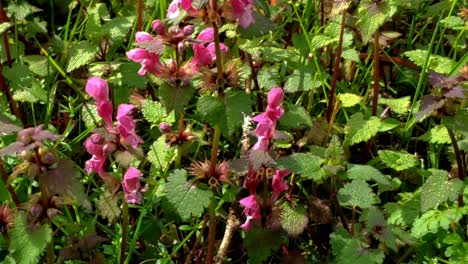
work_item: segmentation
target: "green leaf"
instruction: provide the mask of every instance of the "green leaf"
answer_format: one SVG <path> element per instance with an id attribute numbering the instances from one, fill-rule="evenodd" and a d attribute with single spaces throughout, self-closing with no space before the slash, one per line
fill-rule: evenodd
<path id="1" fill-rule="evenodd" d="M 37 79 L 31 79 L 31 85 L 30 87 L 15 91 L 13 95 L 13 99 L 17 101 L 26 102 L 30 102 L 32 103 L 40 101 L 41 102 L 46 102 L 47 100 L 47 93 L 44 86 L 44 82 Z"/>
<path id="2" fill-rule="evenodd" d="M 338 200 L 341 205 L 345 206 L 358 207 L 364 209 L 368 208 L 372 205 L 377 203 L 379 199 L 378 198 L 367 183 L 363 180 L 354 180 L 350 183 L 348 183 L 338 191 Z"/>
<path id="3" fill-rule="evenodd" d="M 168 201 L 178 212 L 182 219 L 187 220 L 189 219 L 191 215 L 196 216 L 201 216 L 204 211 L 209 205 L 213 195 L 210 190 L 204 190 L 195 185 L 193 182 L 187 181 L 187 171 L 178 169 L 170 174 L 164 187 Z"/>
<path id="4" fill-rule="evenodd" d="M 97 44 L 99 43 L 99 39 L 103 33 L 102 29 L 101 20 L 104 19 L 108 19 L 110 16 L 105 3 L 98 3 L 94 5 L 89 7 L 88 6 L 87 11 L 88 15 L 85 26 L 85 34 L 87 39 L 92 41 Z"/>
<path id="5" fill-rule="evenodd" d="M 429 233 L 437 233 L 439 230 L 441 228 L 446 231 L 451 227 L 453 223 L 458 223 L 462 217 L 468 213 L 468 207 L 463 207 L 454 206 L 450 208 L 444 208 L 444 210 L 430 210 L 426 212 L 414 221 L 411 231 L 411 233 L 415 238 L 420 239 L 425 235 Z"/>
<path id="6" fill-rule="evenodd" d="M 100 216 L 105 219 L 107 218 L 109 223 L 115 223 L 115 222 L 119 217 L 121 215 L 121 211 L 118 205 L 118 197 L 106 191 L 101 194 L 98 201 L 97 202 L 97 208 L 98 206 Z"/>
<path id="7" fill-rule="evenodd" d="M 49 61 L 45 56 L 33 55 L 23 56 L 24 62 L 28 64 L 30 70 L 35 74 L 44 77 L 48 75 L 49 74 L 51 74 L 55 71 L 51 68 L 49 68 Z"/>
<path id="8" fill-rule="evenodd" d="M 13 25 L 9 22 L 3 22 L 1 23 L 0 24 L 0 34 L 1 34 L 10 28 Z"/>
<path id="9" fill-rule="evenodd" d="M 345 137 L 345 143 L 352 145 L 362 142 L 366 142 L 376 135 L 380 131 L 381 122 L 379 118 L 374 116 L 370 117 L 368 120 L 364 119 L 364 115 L 360 112 L 359 112 L 352 115 L 348 122 L 347 127 L 348 125 L 348 131 Z"/>
<path id="10" fill-rule="evenodd" d="M 165 170 L 171 163 L 174 158 L 177 151 L 178 150 L 174 147 L 169 147 L 165 140 L 165 136 L 161 136 L 152 144 L 149 151 L 147 155 L 147 159 L 153 164 L 156 169 L 160 169 Z"/>
<path id="11" fill-rule="evenodd" d="M 413 193 L 398 193 L 401 198 L 397 203 L 389 203 L 385 204 L 385 210 L 388 216 L 388 223 L 405 227 L 411 226 L 416 218 L 418 217 L 421 211 L 421 205 L 420 192 Z"/>
<path id="12" fill-rule="evenodd" d="M 326 176 L 322 170 L 321 166 L 324 160 L 321 158 L 313 155 L 309 153 L 295 153 L 285 158 L 283 158 L 277 161 L 277 165 L 282 168 L 285 168 L 295 172 L 296 173 L 300 174 L 302 178 L 307 179 L 311 179 L 319 183 L 323 181 L 325 176 Z"/>
<path id="13" fill-rule="evenodd" d="M 359 180 L 357 179 L 368 181 L 372 180 L 378 183 L 379 184 L 387 186 L 392 186 L 392 184 L 387 177 L 380 172 L 380 171 L 373 167 L 368 165 L 356 165 L 350 164 L 347 173 L 349 178 L 355 180 L 353 179 Z"/>
<path id="14" fill-rule="evenodd" d="M 449 176 L 447 172 L 441 170 L 431 169 L 430 171 L 432 174 L 426 181 L 421 188 L 422 188 L 421 197 L 421 207 L 422 213 L 432 208 L 434 208 L 439 204 L 446 201 L 455 201 L 463 188 L 463 183 L 459 179 L 455 179 L 449 180 Z"/>
<path id="15" fill-rule="evenodd" d="M 442 125 L 437 125 L 431 128 L 431 129 L 421 136 L 418 138 L 421 140 L 429 142 L 433 144 L 451 144 L 451 140 L 448 131 L 446 127 Z"/>
<path id="16" fill-rule="evenodd" d="M 83 107 L 81 110 L 82 118 L 86 128 L 93 128 L 96 126 L 94 122 L 94 120 L 98 122 L 101 120 L 97 112 L 97 109 L 94 103 L 87 103 L 86 106 L 88 107 Z"/>
<path id="17" fill-rule="evenodd" d="M 17 0 L 19 1 L 10 2 L 7 7 L 7 10 L 10 14 L 12 16 L 17 20 L 23 20 L 29 15 L 37 12 L 42 11 L 42 10 L 30 4 L 25 0 Z"/>
<path id="18" fill-rule="evenodd" d="M 68 62 L 66 72 L 70 72 L 78 68 L 87 64 L 92 61 L 97 54 L 99 50 L 98 46 L 93 45 L 90 41 L 83 40 L 85 41 L 81 41 L 74 46 L 71 51 Z"/>
<path id="19" fill-rule="evenodd" d="M 343 59 L 352 61 L 358 63 L 360 63 L 361 60 L 359 56 L 359 52 L 357 50 L 353 49 L 348 49 L 343 51 L 341 56 L 342 56 Z"/>
<path id="20" fill-rule="evenodd" d="M 408 113 L 411 102 L 410 100 L 410 96 L 404 96 L 406 97 L 396 98 L 397 99 L 391 98 L 379 98 L 379 99 L 378 103 L 381 104 L 389 106 L 392 111 L 396 113 L 401 115 L 406 114 Z"/>
<path id="21" fill-rule="evenodd" d="M 445 74 L 449 74 L 451 70 L 455 64 L 454 61 L 449 58 L 444 57 L 439 55 L 435 55 L 431 54 L 429 57 L 428 68 L 433 70 L 439 73 Z M 427 56 L 429 55 L 427 50 L 416 49 L 418 50 L 408 51 L 404 52 L 405 57 L 406 56 L 417 65 L 420 67 L 423 67 Z"/>
<path id="22" fill-rule="evenodd" d="M 177 112 L 183 111 L 184 106 L 188 104 L 192 97 L 194 92 L 194 90 L 191 86 L 187 86 L 176 88 L 164 82 L 159 87 L 159 96 L 162 100 L 168 112 L 173 110 Z"/>
<path id="23" fill-rule="evenodd" d="M 145 119 L 150 122 L 152 126 L 156 126 L 160 124 L 158 123 L 165 122 L 171 123 L 175 122 L 175 120 L 174 111 L 167 115 L 166 109 L 162 106 L 163 105 L 159 102 L 146 99 L 142 101 L 142 113 Z"/>
<path id="24" fill-rule="evenodd" d="M 132 26 L 134 19 L 134 17 L 116 17 L 111 20 L 105 23 L 103 27 L 102 26 L 102 30 L 108 34 L 110 39 L 115 43 L 120 43 L 122 42 L 129 32 Z"/>
<path id="25" fill-rule="evenodd" d="M 382 26 L 385 21 L 393 16 L 397 10 L 396 6 L 393 1 L 381 1 L 367 0 L 363 0 L 360 4 L 358 10 L 358 16 L 359 18 L 357 23 L 361 31 L 364 44 L 368 42 L 372 37 L 373 34 Z"/>
<path id="26" fill-rule="evenodd" d="M 284 87 L 284 91 L 288 93 L 291 93 L 301 91 L 307 91 L 320 87 L 321 83 L 319 80 L 314 80 L 312 73 L 309 68 L 302 67 L 302 68 L 294 70 L 294 71 L 287 79 Z"/>
<path id="27" fill-rule="evenodd" d="M 282 63 L 285 61 L 292 62 L 296 62 L 296 63 L 300 61 L 300 54 L 294 49 L 286 49 L 275 47 L 260 47 L 259 50 L 263 55 L 263 59 L 267 62 L 278 62 Z"/>
<path id="28" fill-rule="evenodd" d="M 444 26 L 450 29 L 457 30 L 463 30 L 465 26 L 465 22 L 461 17 L 457 16 L 448 16 L 440 21 Z"/>
<path id="29" fill-rule="evenodd" d="M 146 77 L 140 76 L 138 73 L 139 68 L 140 70 L 140 65 L 136 63 L 130 62 L 126 63 L 124 63 L 120 64 L 118 68 L 119 72 L 116 74 L 115 78 L 119 80 L 119 86 L 123 86 L 129 88 L 146 88 L 147 82 L 145 78 Z"/>
<path id="30" fill-rule="evenodd" d="M 275 251 L 279 249 L 282 241 L 280 234 L 276 233 L 269 229 L 265 228 L 259 228 L 253 227 L 251 230 L 245 233 L 245 237 L 243 241 L 244 246 L 247 250 L 249 258 L 249 263 L 262 263 L 268 259 L 272 255 L 272 251 Z"/>
<path id="31" fill-rule="evenodd" d="M 17 263 L 26 264 L 32 264 L 39 263 L 39 258 L 52 238 L 52 228 L 47 224 L 45 224 L 31 228 L 26 219 L 26 216 L 22 213 L 18 213 L 14 220 L 13 227 L 10 232 L 10 242 L 9 249 L 10 255 Z"/>
<path id="32" fill-rule="evenodd" d="M 382 212 L 376 207 L 372 206 L 362 215 L 362 219 L 367 222 L 367 228 L 369 232 L 373 234 L 373 236 L 395 251 L 397 251 L 396 238 L 390 227 L 387 222 Z"/>
<path id="33" fill-rule="evenodd" d="M 280 86 L 281 82 L 279 78 L 279 72 L 277 68 L 273 67 L 269 67 L 263 66 L 265 67 L 261 67 L 257 74 L 257 78 L 259 85 L 261 89 L 267 91 L 274 87 Z"/>
<path id="34" fill-rule="evenodd" d="M 303 206 L 297 205 L 293 209 L 289 202 L 283 202 L 280 207 L 280 222 L 282 227 L 289 235 L 293 236 L 297 236 L 302 234 L 308 223 L 307 212 Z"/>
<path id="35" fill-rule="evenodd" d="M 352 237 L 345 229 L 339 229 L 330 235 L 333 255 L 336 257 L 335 263 L 350 263 L 369 264 L 374 263 L 378 264 L 383 263 L 385 256 L 384 252 L 379 249 L 370 249 L 368 244 L 362 241 L 357 237 Z"/>
<path id="36" fill-rule="evenodd" d="M 414 155 L 406 153 L 396 151 L 388 150 L 379 150 L 378 153 L 380 160 L 387 166 L 395 170 L 400 171 L 412 168 L 413 167 L 417 166 L 418 162 L 418 160 Z"/>
<path id="37" fill-rule="evenodd" d="M 229 138 L 235 131 L 241 127 L 244 119 L 244 114 L 247 115 L 251 113 L 251 100 L 249 95 L 244 92 L 230 90 L 225 93 L 225 96 L 221 98 L 208 95 L 200 97 L 197 103 L 197 111 L 202 117 L 205 120 L 213 127 L 219 125 L 223 134 Z"/>
<path id="38" fill-rule="evenodd" d="M 350 93 L 342 93 L 337 95 L 337 97 L 343 107 L 352 107 L 358 104 L 362 101 L 362 97 L 358 95 Z"/>
<path id="39" fill-rule="evenodd" d="M 279 123 L 280 125 L 289 129 L 295 129 L 300 128 L 305 126 L 310 127 L 312 126 L 312 121 L 309 114 L 307 112 L 304 107 L 303 107 L 299 105 L 295 105 L 288 102 L 284 102 L 283 105 L 284 105 L 286 109 L 284 115 L 279 119 Z"/>

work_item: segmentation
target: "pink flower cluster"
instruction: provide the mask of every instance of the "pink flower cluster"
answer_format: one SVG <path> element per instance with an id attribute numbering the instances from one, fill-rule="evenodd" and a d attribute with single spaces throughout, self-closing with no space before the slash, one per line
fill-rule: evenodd
<path id="1" fill-rule="evenodd" d="M 267 107 L 265 112 L 253 117 L 253 120 L 258 123 L 255 133 L 258 139 L 257 143 L 253 147 L 254 150 L 259 150 L 264 152 L 268 151 L 269 147 L 270 141 L 273 137 L 276 129 L 276 123 L 283 114 L 284 110 L 281 105 L 283 98 L 283 92 L 281 88 L 275 87 L 269 92 L 267 100 Z"/>
<path id="2" fill-rule="evenodd" d="M 178 79 L 184 84 L 188 83 L 194 74 L 200 71 L 201 67 L 206 67 L 210 65 L 216 60 L 216 56 L 214 40 L 214 32 L 213 28 L 207 28 L 200 32 L 195 41 L 189 37 L 193 32 L 193 26 L 187 26 L 182 29 L 174 26 L 169 28 L 167 33 L 163 22 L 159 20 L 155 20 L 152 24 L 152 28 L 158 35 L 154 37 L 146 32 L 137 32 L 135 36 L 136 42 L 139 47 L 131 50 L 126 53 L 127 57 L 134 62 L 140 63 L 141 67 L 138 73 L 143 76 L 149 73 L 165 80 L 171 84 L 176 84 Z M 185 48 L 185 43 L 193 43 L 193 48 L 194 56 L 191 61 L 182 65 L 178 65 L 176 60 L 173 59 L 163 62 L 160 57 L 160 53 L 164 50 L 164 45 L 181 50 Z M 220 46 L 221 52 L 228 52 L 227 47 L 222 42 Z"/>
<path id="3" fill-rule="evenodd" d="M 137 148 L 139 144 L 143 143 L 142 139 L 137 135 L 135 129 L 136 125 L 130 113 L 134 106 L 129 104 L 119 104 L 116 117 L 117 125 L 114 127 L 113 116 L 113 105 L 109 98 L 109 88 L 106 81 L 97 77 L 93 77 L 88 80 L 86 87 L 86 91 L 95 101 L 98 114 L 103 120 L 105 125 L 105 132 L 99 133 L 93 133 L 84 143 L 86 150 L 93 156 L 85 164 L 85 169 L 87 173 L 91 173 L 95 172 L 107 181 L 113 181 L 111 176 L 104 170 L 104 166 L 109 156 L 121 146 L 124 148 Z M 132 197 L 126 200 L 129 202 L 139 202 L 138 196 L 130 193 L 135 191 L 135 184 L 131 183 L 139 172 L 135 173 L 135 168 L 131 167 L 126 173 L 127 177 L 124 176 L 124 186 L 125 196 Z M 130 179 L 130 183 L 126 184 L 126 178 Z"/>
<path id="4" fill-rule="evenodd" d="M 260 173 L 254 171 L 251 165 L 244 183 L 244 187 L 249 191 L 250 195 L 240 200 L 240 204 L 245 208 L 243 212 L 246 217 L 246 222 L 240 226 L 245 230 L 250 230 L 253 221 L 257 221 L 261 219 L 261 208 L 264 207 L 269 206 L 277 200 L 282 193 L 288 190 L 287 182 L 284 178 L 291 173 L 287 170 L 280 169 L 274 170 L 269 168 L 265 171 L 264 167 L 260 168 L 267 177 L 262 177 Z M 267 100 L 267 107 L 265 112 L 258 115 L 252 119 L 258 123 L 255 133 L 258 138 L 257 142 L 251 149 L 266 152 L 269 150 L 270 140 L 272 139 L 276 129 L 276 123 L 283 114 L 284 110 L 281 105 L 284 96 L 281 88 L 275 87 L 269 92 Z M 269 201 L 259 202 L 259 198 L 257 195 L 257 187 L 262 183 L 267 184 L 263 181 L 269 179 L 268 171 L 275 172 L 272 176 L 271 185 L 272 192 Z"/>
<path id="5" fill-rule="evenodd" d="M 243 28 L 247 28 L 251 24 L 255 22 L 252 13 L 253 4 L 253 0 L 225 0 L 226 5 L 226 9 L 229 9 L 229 12 L 225 12 L 233 15 L 232 19 L 238 22 Z M 172 19 L 177 18 L 180 14 L 180 8 L 186 11 L 188 15 L 192 16 L 196 16 L 200 13 L 199 10 L 195 9 L 192 4 L 192 0 L 173 0 L 169 6 L 167 13 L 167 18 Z M 225 18 L 231 18 L 230 15 Z"/>

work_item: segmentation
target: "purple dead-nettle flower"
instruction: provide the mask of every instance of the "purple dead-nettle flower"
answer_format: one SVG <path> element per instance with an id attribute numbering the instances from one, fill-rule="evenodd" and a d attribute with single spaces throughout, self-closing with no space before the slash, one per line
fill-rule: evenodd
<path id="1" fill-rule="evenodd" d="M 276 201 L 280 194 L 288 189 L 287 181 L 283 178 L 291 173 L 287 170 L 283 170 L 279 169 L 277 170 L 276 170 L 272 180 L 272 188 L 273 190 L 271 198 L 272 201 Z"/>
<path id="2" fill-rule="evenodd" d="M 128 104 L 122 104 L 118 106 L 116 120 L 118 125 L 114 125 L 113 118 L 113 107 L 112 103 L 109 99 L 109 89 L 106 81 L 96 77 L 89 79 L 85 89 L 95 100 L 98 113 L 104 121 L 105 125 L 105 129 L 98 129 L 84 143 L 87 152 L 93 156 L 85 164 L 85 168 L 88 174 L 94 172 L 101 176 L 105 180 L 112 180 L 112 177 L 104 170 L 104 166 L 108 158 L 111 154 L 119 149 L 127 150 L 136 149 L 143 141 L 136 133 L 135 129 L 136 125 L 130 114 L 135 106 Z"/>
<path id="3" fill-rule="evenodd" d="M 0 157 L 17 153 L 21 153 L 25 155 L 30 151 L 38 148 L 44 145 L 44 141 L 48 140 L 55 141 L 59 139 L 59 136 L 54 134 L 49 131 L 43 130 L 44 125 L 40 125 L 36 127 L 27 128 L 18 132 L 17 141 L 0 150 Z"/>
<path id="4" fill-rule="evenodd" d="M 140 204 L 141 202 L 142 196 L 140 190 L 141 190 L 140 179 L 141 175 L 142 177 L 142 173 L 137 169 L 133 167 L 128 168 L 128 169 L 124 175 L 123 179 L 122 184 L 123 189 L 125 198 L 128 203 L 135 204 Z"/>
<path id="5" fill-rule="evenodd" d="M 213 63 L 216 59 L 216 55 L 214 39 L 214 28 L 207 28 L 200 32 L 195 41 L 197 41 L 193 45 L 194 56 L 190 64 L 194 69 L 197 73 L 201 67 L 207 66 Z M 220 43 L 220 48 L 222 52 L 227 52 L 228 50 L 226 46 L 222 43 Z"/>
<path id="6" fill-rule="evenodd" d="M 245 223 L 240 226 L 242 229 L 247 230 L 247 231 L 251 229 L 252 225 L 252 221 L 257 221 L 261 219 L 261 213 L 260 206 L 257 200 L 257 196 L 254 194 L 252 194 L 248 196 L 239 201 L 240 205 L 244 207 L 244 211 L 243 212 L 246 217 L 246 219 Z"/>
<path id="7" fill-rule="evenodd" d="M 253 0 L 233 0 L 231 1 L 232 5 L 232 11 L 236 19 L 240 26 L 244 27 L 242 28 L 246 28 L 251 24 L 255 22 L 255 21 L 253 17 L 253 10 L 252 12 L 253 4 Z"/>
<path id="8" fill-rule="evenodd" d="M 173 0 L 169 6 L 167 13 L 167 18 L 172 19 L 177 18 L 180 14 L 180 7 L 188 13 L 186 14 L 192 15 L 190 16 L 195 16 L 197 15 L 199 11 L 193 7 L 192 2 L 192 0 Z"/>

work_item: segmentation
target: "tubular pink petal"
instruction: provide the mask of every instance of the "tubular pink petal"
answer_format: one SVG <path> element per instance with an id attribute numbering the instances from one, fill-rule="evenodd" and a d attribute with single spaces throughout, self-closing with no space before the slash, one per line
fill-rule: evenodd
<path id="1" fill-rule="evenodd" d="M 138 42 L 142 42 L 146 41 L 153 40 L 153 38 L 149 33 L 145 32 L 137 32 L 135 35 L 135 40 Z"/>
<path id="2" fill-rule="evenodd" d="M 93 78 L 88 79 L 86 86 L 86 91 L 96 102 L 107 101 L 109 100 L 109 90 L 108 85 L 106 81 L 98 77 L 91 77 Z"/>

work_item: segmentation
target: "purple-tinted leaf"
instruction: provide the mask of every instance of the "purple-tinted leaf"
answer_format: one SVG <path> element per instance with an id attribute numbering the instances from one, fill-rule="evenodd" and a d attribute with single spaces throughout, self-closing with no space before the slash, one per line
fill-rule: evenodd
<path id="1" fill-rule="evenodd" d="M 256 150 L 252 149 L 249 153 L 249 160 L 251 163 L 254 171 L 258 170 L 262 165 L 268 166 L 267 165 L 275 160 L 270 156 L 268 152 L 264 152 L 259 150 Z"/>
<path id="2" fill-rule="evenodd" d="M 443 99 L 437 99 L 435 96 L 431 95 L 425 95 L 421 101 L 421 104 L 419 112 L 416 119 L 417 121 L 421 121 L 424 117 L 430 114 L 434 111 L 440 108 L 444 105 L 445 100 Z"/>
<path id="3" fill-rule="evenodd" d="M 459 86 L 458 86 L 451 89 L 445 93 L 444 92 L 444 97 L 449 98 L 465 98 L 465 93 L 464 89 Z"/>
<path id="4" fill-rule="evenodd" d="M 433 87 L 450 88 L 457 84 L 458 82 L 456 77 L 447 77 L 446 75 L 438 73 L 432 70 L 430 70 L 429 73 L 429 84 Z"/>
<path id="5" fill-rule="evenodd" d="M 3 134 L 7 135 L 21 131 L 22 129 L 21 127 L 15 124 L 15 123 L 5 116 L 1 114 L 0 115 L 0 135 Z"/>
<path id="6" fill-rule="evenodd" d="M 239 159 L 233 160 L 229 162 L 229 166 L 232 172 L 236 173 L 239 175 L 243 175 L 247 174 L 248 170 L 249 161 L 246 159 L 241 159 L 243 158 Z"/>
<path id="7" fill-rule="evenodd" d="M 15 142 L 1 149 L 0 150 L 0 157 L 2 157 L 6 155 L 10 155 L 14 154 L 27 150 L 31 149 L 37 146 L 36 144 L 30 144 L 26 146 L 23 143 L 19 142 Z"/>
<path id="8" fill-rule="evenodd" d="M 79 180 L 80 174 L 78 169 L 74 162 L 70 160 L 60 160 L 58 163 L 56 168 L 48 172 L 48 175 L 44 179 L 44 183 L 47 187 L 51 193 L 56 194 L 63 196 L 68 196 L 73 198 L 86 208 L 90 206 L 85 193 L 83 186 Z"/>
<path id="9" fill-rule="evenodd" d="M 135 43 L 135 45 L 146 50 L 146 51 L 157 54 L 161 54 L 164 50 L 164 46 L 163 41 L 159 38 L 157 37 L 152 40 L 145 41 L 143 42 Z"/>

